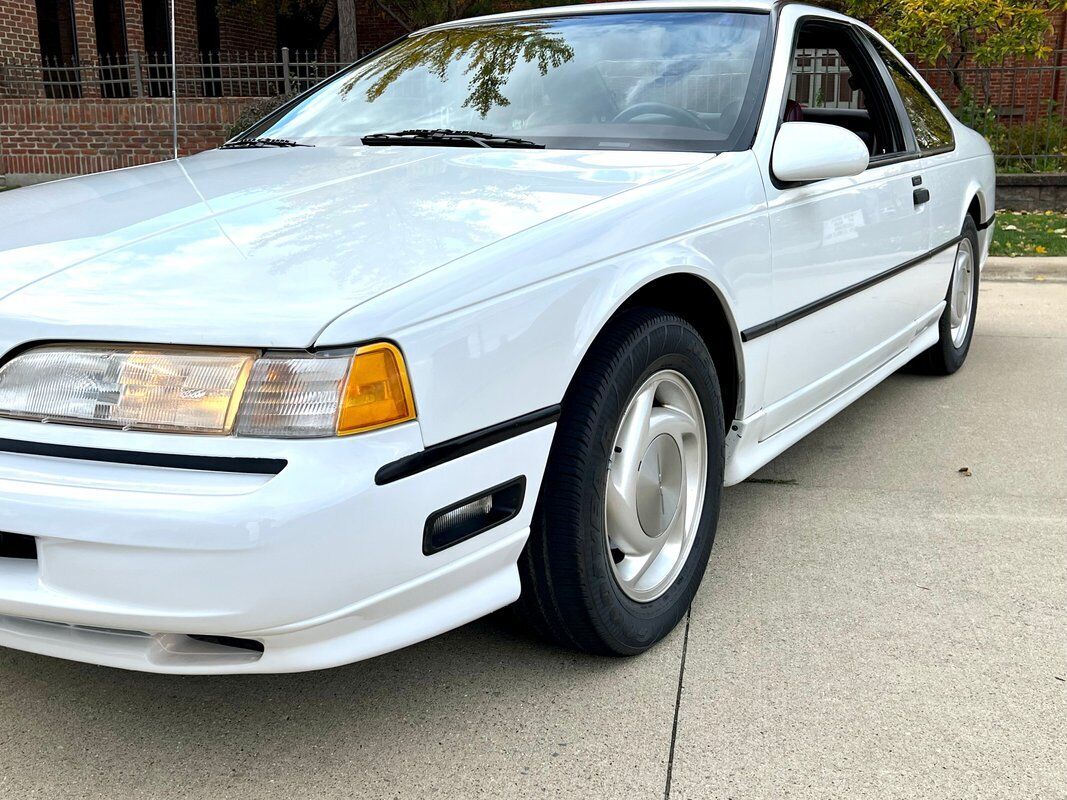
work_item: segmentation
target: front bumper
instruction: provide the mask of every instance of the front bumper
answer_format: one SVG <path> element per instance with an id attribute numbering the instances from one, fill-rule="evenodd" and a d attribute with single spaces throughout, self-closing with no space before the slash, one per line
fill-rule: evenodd
<path id="1" fill-rule="evenodd" d="M 0 420 L 0 438 L 148 452 L 285 459 L 288 465 L 275 476 L 120 464 L 0 452 L 0 531 L 36 537 L 38 560 L 0 558 L 0 645 L 105 665 L 170 673 L 288 672 L 329 667 L 377 655 L 446 631 L 508 604 L 518 596 L 517 558 L 525 542 L 554 427 L 548 425 L 383 487 L 375 485 L 374 473 L 384 464 L 423 448 L 418 424 L 411 423 L 355 437 L 291 442 L 148 434 Z M 527 478 L 526 500 L 517 518 L 432 556 L 422 554 L 423 525 L 434 511 L 522 474 Z M 261 644 L 260 652 L 191 637 L 234 637 Z"/>

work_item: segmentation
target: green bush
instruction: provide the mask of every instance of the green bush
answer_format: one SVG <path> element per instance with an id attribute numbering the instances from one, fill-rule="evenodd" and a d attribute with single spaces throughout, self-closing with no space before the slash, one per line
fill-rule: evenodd
<path id="1" fill-rule="evenodd" d="M 233 138 L 251 127 L 256 123 L 287 102 L 297 96 L 300 92 L 295 90 L 291 92 L 255 100 L 245 107 L 226 133 L 227 140 Z"/>
<path id="2" fill-rule="evenodd" d="M 1061 171 L 1064 166 L 1064 158 L 1067 154 L 1067 124 L 1059 117 L 1047 117 L 1035 122 L 1001 125 L 991 140 L 992 148 L 1004 170 L 1015 172 L 1038 172 Z"/>
<path id="3" fill-rule="evenodd" d="M 1050 102 L 1045 115 L 1040 119 L 1028 122 L 1007 122 L 999 118 L 994 108 L 977 102 L 973 96 L 966 93 L 960 96 L 955 113 L 963 123 L 983 134 L 989 142 L 996 158 L 998 170 L 1002 172 L 1026 173 L 1062 171 L 1067 164 L 1067 120 L 1058 114 L 1056 102 Z"/>

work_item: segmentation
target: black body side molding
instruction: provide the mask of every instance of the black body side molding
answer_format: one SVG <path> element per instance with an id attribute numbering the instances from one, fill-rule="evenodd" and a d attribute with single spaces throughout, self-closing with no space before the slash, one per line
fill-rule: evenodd
<path id="1" fill-rule="evenodd" d="M 184 455 L 117 450 L 6 439 L 0 439 L 0 452 L 120 464 L 207 471 L 267 475 L 276 475 L 284 469 L 288 462 L 284 459 L 239 457 Z"/>
<path id="2" fill-rule="evenodd" d="M 862 281 L 858 282 L 771 320 L 751 327 L 741 332 L 741 341 L 746 342 L 767 334 L 821 310 L 837 302 L 867 289 L 918 265 L 949 248 L 955 246 L 963 239 L 962 234 L 929 251 Z"/>
<path id="3" fill-rule="evenodd" d="M 375 484 L 380 485 L 392 483 L 514 437 L 556 422 L 560 414 L 560 405 L 554 405 L 428 447 L 422 451 L 399 459 L 382 466 L 375 475 Z"/>

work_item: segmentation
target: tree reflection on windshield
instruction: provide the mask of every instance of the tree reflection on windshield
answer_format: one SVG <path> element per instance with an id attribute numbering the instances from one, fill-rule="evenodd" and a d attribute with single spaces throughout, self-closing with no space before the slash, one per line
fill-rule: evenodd
<path id="1" fill-rule="evenodd" d="M 477 26 L 429 33 L 406 42 L 381 54 L 368 68 L 349 81 L 341 92 L 344 97 L 358 82 L 373 80 L 366 92 L 367 101 L 372 102 L 379 98 L 389 86 L 411 70 L 426 69 L 444 83 L 450 64 L 466 62 L 463 74 L 469 76 L 470 91 L 462 106 L 474 110 L 484 119 L 494 107 L 506 107 L 511 103 L 502 91 L 511 76 L 520 57 L 527 63 L 535 63 L 542 77 L 547 75 L 549 68 L 557 68 L 574 58 L 574 51 L 558 32 L 551 32 L 545 23 L 534 22 L 488 27 Z"/>
<path id="2" fill-rule="evenodd" d="M 246 135 L 326 146 L 351 146 L 376 135 L 412 130 L 484 131 L 489 134 L 523 139 L 545 148 L 718 152 L 749 146 L 766 81 L 769 19 L 766 14 L 707 11 L 652 11 L 639 13 L 583 14 L 458 24 L 417 33 L 371 56 L 263 121 Z M 373 145 L 403 146 L 411 143 L 395 139 Z"/>

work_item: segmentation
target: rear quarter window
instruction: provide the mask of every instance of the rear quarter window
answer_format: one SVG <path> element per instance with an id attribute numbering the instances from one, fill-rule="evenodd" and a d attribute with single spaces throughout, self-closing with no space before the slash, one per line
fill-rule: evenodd
<path id="1" fill-rule="evenodd" d="M 899 94 L 912 126 L 920 151 L 925 154 L 950 150 L 955 146 L 951 125 L 930 97 L 926 89 L 897 57 L 890 52 L 882 43 L 872 38 L 872 43 L 878 54 L 885 64 Z"/>

